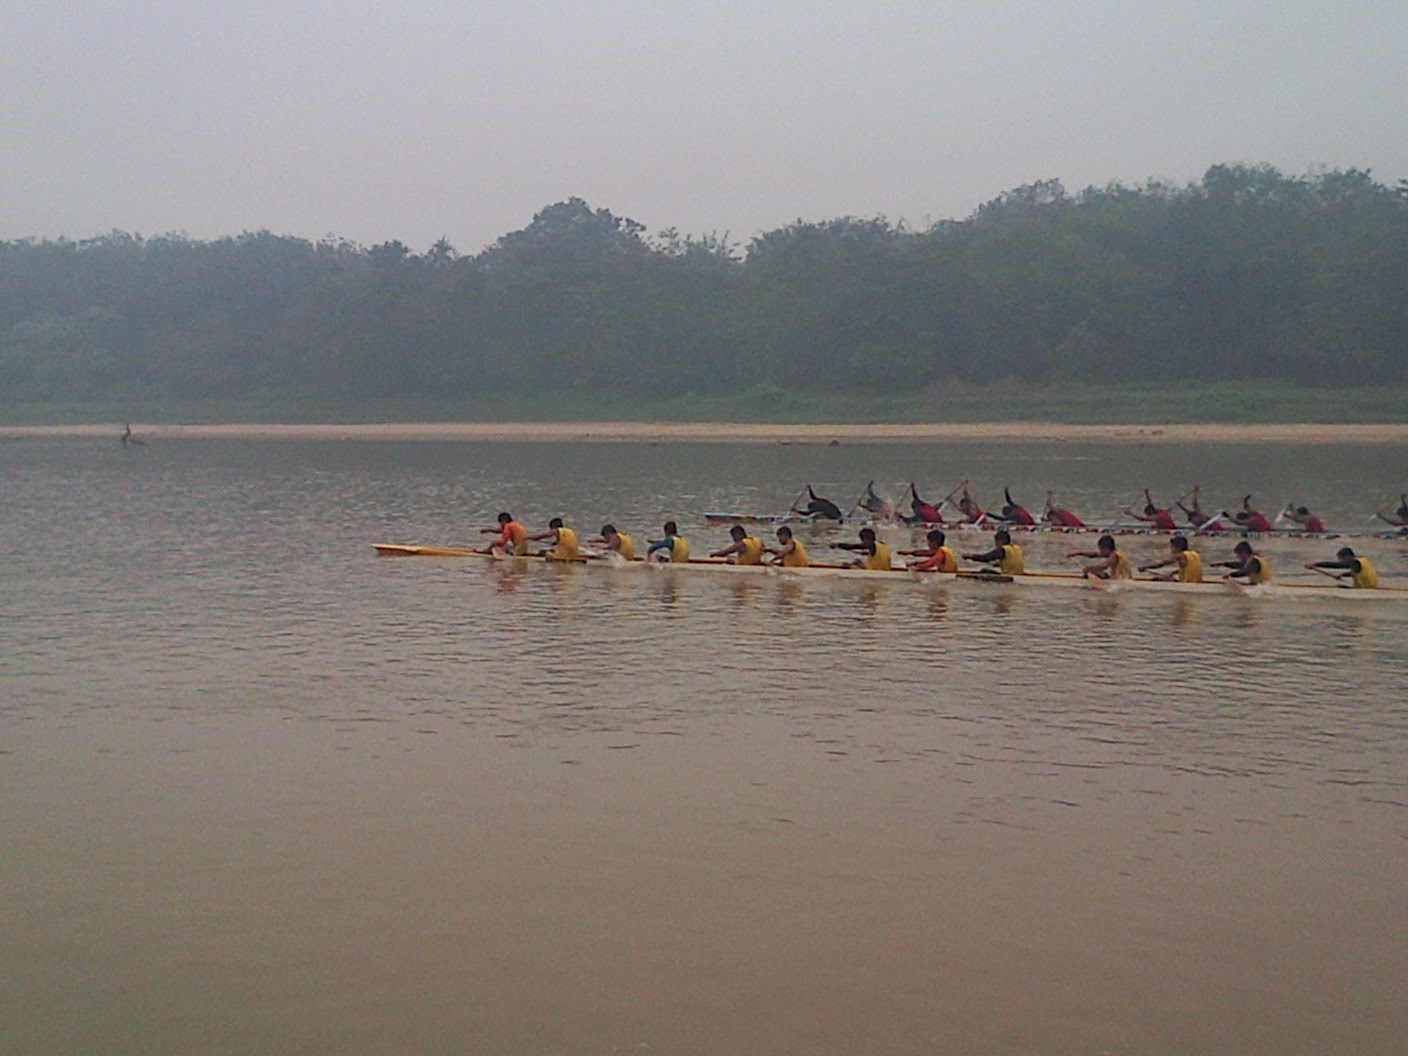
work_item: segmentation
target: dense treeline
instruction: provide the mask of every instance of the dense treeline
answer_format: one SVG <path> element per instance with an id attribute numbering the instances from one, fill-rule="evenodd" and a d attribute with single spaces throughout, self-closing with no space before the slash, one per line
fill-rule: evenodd
<path id="1" fill-rule="evenodd" d="M 529 225 L 470 257 L 442 241 L 420 256 L 395 241 L 369 248 L 256 233 L 204 243 L 175 236 L 0 242 L 0 399 L 49 400 L 130 394 L 193 398 L 300 394 L 344 398 L 448 396 L 569 388 L 650 396 L 750 391 L 910 392 L 964 383 L 1160 382 L 1271 379 L 1300 383 L 1355 384 L 1408 381 L 1408 187 L 1387 188 L 1356 169 L 1290 178 L 1268 167 L 1216 166 L 1193 186 L 1095 187 L 1073 195 L 1053 180 L 1006 192 L 967 218 L 916 231 L 878 219 L 799 223 L 759 236 L 741 250 L 720 237 L 647 236 L 641 225 L 575 199 L 545 208 Z"/>

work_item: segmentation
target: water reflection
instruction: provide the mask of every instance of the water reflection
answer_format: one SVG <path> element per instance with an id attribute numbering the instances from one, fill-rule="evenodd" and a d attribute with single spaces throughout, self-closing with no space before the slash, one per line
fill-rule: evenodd
<path id="1" fill-rule="evenodd" d="M 11 548 L 0 631 L 5 812 L 3 945 L 14 964 L 8 1022 L 35 1025 L 20 1051 L 524 1051 L 893 1052 L 1294 1051 L 1316 1037 L 1337 1053 L 1392 1052 L 1405 1033 L 1401 855 L 1408 832 L 1408 612 L 1283 597 L 1111 595 L 970 582 L 874 584 L 663 569 L 372 558 L 372 539 L 451 541 L 507 505 L 538 523 L 535 495 L 651 525 L 686 492 L 713 498 L 726 468 L 783 504 L 821 456 L 838 480 L 868 460 L 911 463 L 917 452 L 786 452 L 776 465 L 683 447 L 660 472 L 600 452 L 437 448 L 220 445 L 100 462 L 77 449 L 6 462 L 0 536 L 45 543 Z M 1316 454 L 1285 470 L 1306 487 L 1337 486 L 1346 463 Z M 957 452 L 987 470 L 1029 474 L 1024 457 L 973 447 Z M 1029 552 L 1042 563 L 1067 544 L 1037 542 Z"/>

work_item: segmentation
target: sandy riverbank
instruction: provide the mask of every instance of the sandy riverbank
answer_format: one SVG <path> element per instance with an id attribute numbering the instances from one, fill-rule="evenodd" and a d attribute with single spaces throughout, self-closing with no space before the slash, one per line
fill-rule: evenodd
<path id="1" fill-rule="evenodd" d="M 972 442 L 1093 441 L 1147 443 L 1215 442 L 1220 443 L 1408 443 L 1408 424 L 1184 424 L 1102 425 L 1025 422 L 885 424 L 798 424 L 663 422 L 444 422 L 436 423 L 318 424 L 275 424 L 241 423 L 190 425 L 133 423 L 134 434 L 142 438 L 371 440 L 489 442 L 629 442 L 641 443 L 712 442 L 802 444 L 912 442 Z M 122 423 L 82 425 L 0 427 L 0 439 L 67 437 L 117 440 L 122 431 Z"/>

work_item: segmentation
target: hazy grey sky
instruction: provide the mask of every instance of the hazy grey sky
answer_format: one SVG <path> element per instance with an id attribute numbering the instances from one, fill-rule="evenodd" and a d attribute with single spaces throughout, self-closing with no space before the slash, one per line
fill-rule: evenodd
<path id="1" fill-rule="evenodd" d="M 0 7 L 0 237 L 86 237 L 116 228 L 149 235 L 178 231 L 203 239 L 261 229 L 313 238 L 331 234 L 368 244 L 398 238 L 420 251 L 442 235 L 468 254 L 529 221 L 538 208 L 574 195 L 658 229 L 727 233 L 740 242 L 793 220 L 882 215 L 916 225 L 966 214 L 1005 189 L 1055 176 L 1072 189 L 1112 181 L 1195 180 L 1213 162 L 1268 162 L 1295 174 L 1314 167 L 1367 167 L 1384 183 L 1408 176 L 1408 2 L 1009 2 L 535 3 L 180 0 L 116 3 L 10 0 Z"/>

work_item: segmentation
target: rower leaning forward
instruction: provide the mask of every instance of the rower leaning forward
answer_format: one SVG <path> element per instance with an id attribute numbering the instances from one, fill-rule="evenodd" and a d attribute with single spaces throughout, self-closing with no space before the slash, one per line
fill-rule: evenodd
<path id="1" fill-rule="evenodd" d="M 487 547 L 478 552 L 488 554 L 497 550 L 517 556 L 527 555 L 528 549 L 528 533 L 526 527 L 515 519 L 510 512 L 502 512 L 497 515 L 498 527 L 481 529 L 480 534 L 498 534 L 498 538 Z"/>
<path id="2" fill-rule="evenodd" d="M 1357 556 L 1352 548 L 1345 547 L 1337 551 L 1336 560 L 1307 563 L 1306 568 L 1315 571 L 1333 575 L 1337 580 L 1346 581 L 1350 587 L 1362 589 L 1370 589 L 1379 587 L 1378 573 L 1372 562 L 1367 557 Z"/>
<path id="3" fill-rule="evenodd" d="M 575 531 L 565 525 L 562 517 L 555 517 L 550 520 L 547 531 L 527 537 L 531 541 L 550 541 L 552 545 L 550 549 L 542 551 L 540 556 L 555 561 L 578 561 L 582 556 L 578 537 Z"/>
<path id="4" fill-rule="evenodd" d="M 1021 575 L 1025 573 L 1023 548 L 1013 542 L 1007 529 L 1000 529 L 994 535 L 994 548 L 984 553 L 963 554 L 964 559 L 994 566 L 990 571 L 1003 575 Z"/>
<path id="5" fill-rule="evenodd" d="M 741 525 L 735 524 L 730 530 L 731 544 L 718 550 L 710 552 L 709 556 L 715 558 L 727 558 L 730 563 L 738 565 L 759 565 L 763 563 L 764 544 L 760 538 L 748 535 L 746 531 Z"/>
<path id="6" fill-rule="evenodd" d="M 1217 563 L 1217 567 L 1225 567 L 1231 570 L 1223 575 L 1224 582 L 1231 582 L 1241 580 L 1253 585 L 1265 584 L 1271 580 L 1271 570 L 1269 564 L 1263 556 L 1255 553 L 1250 543 L 1246 539 L 1238 542 L 1234 548 L 1234 556 L 1232 560 Z"/>
<path id="7" fill-rule="evenodd" d="M 1097 549 L 1093 551 L 1071 551 L 1066 555 L 1070 558 L 1094 559 L 1093 563 L 1082 566 L 1082 574 L 1085 578 L 1105 580 L 1133 578 L 1132 567 L 1127 555 L 1117 547 L 1114 538 L 1109 535 L 1101 535 L 1097 541 Z"/>
<path id="8" fill-rule="evenodd" d="M 874 530 L 868 526 L 859 531 L 859 541 L 852 543 L 833 543 L 829 544 L 832 549 L 841 549 L 857 552 L 861 555 L 851 562 L 852 567 L 881 571 L 891 570 L 893 558 L 891 548 L 888 543 L 878 539 Z"/>
<path id="9" fill-rule="evenodd" d="M 656 540 L 650 540 L 646 555 L 647 560 L 680 564 L 688 562 L 690 550 L 688 542 L 680 535 L 675 521 L 671 520 L 663 524 L 663 538 Z"/>

